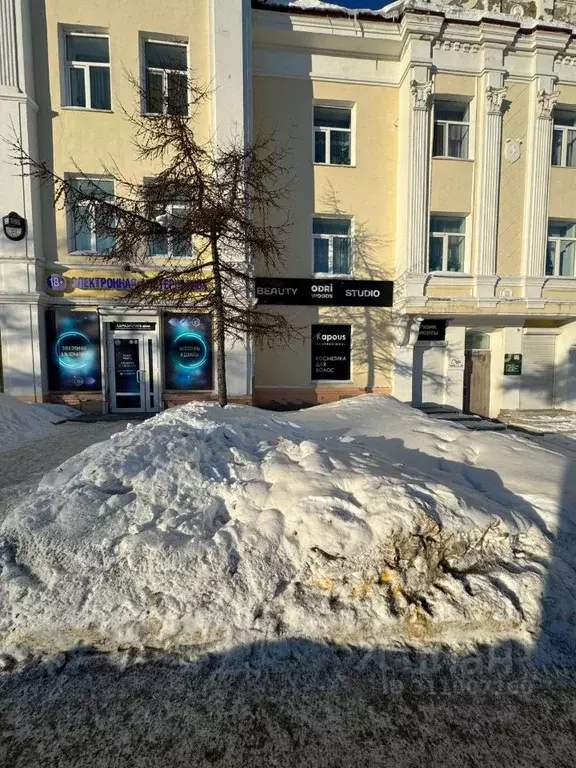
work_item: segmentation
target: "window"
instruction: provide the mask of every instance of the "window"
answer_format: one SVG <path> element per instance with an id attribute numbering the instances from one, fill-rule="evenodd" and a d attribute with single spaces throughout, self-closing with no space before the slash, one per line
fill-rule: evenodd
<path id="1" fill-rule="evenodd" d="M 314 218 L 313 223 L 314 258 L 314 274 L 350 275 L 352 271 L 351 246 L 351 220 L 347 218 Z"/>
<path id="2" fill-rule="evenodd" d="M 430 217 L 430 237 L 429 272 L 439 271 L 464 272 L 465 248 L 465 219 L 461 217 Z"/>
<path id="3" fill-rule="evenodd" d="M 66 40 L 67 79 L 68 87 L 68 105 L 90 109 L 111 110 L 109 42 L 109 37 L 80 34 L 67 34 Z"/>
<path id="4" fill-rule="evenodd" d="M 547 276 L 575 276 L 576 233 L 576 222 L 549 222 L 545 272 Z"/>
<path id="5" fill-rule="evenodd" d="M 98 201 L 112 199 L 114 194 L 114 182 L 110 180 L 81 178 L 71 180 L 74 191 L 74 197 L 70 215 L 70 229 L 71 237 L 70 248 L 71 252 L 82 252 L 103 253 L 114 247 L 114 237 L 109 234 L 114 225 L 110 218 L 110 210 L 105 206 L 101 206 Z"/>
<path id="6" fill-rule="evenodd" d="M 552 165 L 568 167 L 576 167 L 576 113 L 555 113 L 554 118 L 552 156 Z"/>
<path id="7" fill-rule="evenodd" d="M 151 114 L 188 115 L 188 102 L 187 91 L 188 83 L 187 46 L 183 44 L 175 44 L 147 41 L 145 45 L 146 91 L 146 111 Z"/>
<path id="8" fill-rule="evenodd" d="M 314 130 L 315 148 L 314 153 L 315 163 L 339 165 L 351 165 L 351 141 L 352 137 L 351 118 L 351 109 L 334 107 L 314 106 Z"/>
<path id="9" fill-rule="evenodd" d="M 185 205 L 181 203 L 176 203 L 168 206 L 157 206 L 154 212 L 154 218 L 162 217 L 165 221 L 166 233 L 155 236 L 150 243 L 150 255 L 154 257 L 179 258 L 191 257 L 192 253 L 191 242 L 190 237 L 179 232 L 180 226 L 184 225 L 185 221 L 186 209 Z"/>
<path id="10" fill-rule="evenodd" d="M 464 104 L 452 104 L 444 102 L 435 102 L 434 113 L 433 157 L 446 157 L 468 159 L 469 129 L 468 106 Z"/>

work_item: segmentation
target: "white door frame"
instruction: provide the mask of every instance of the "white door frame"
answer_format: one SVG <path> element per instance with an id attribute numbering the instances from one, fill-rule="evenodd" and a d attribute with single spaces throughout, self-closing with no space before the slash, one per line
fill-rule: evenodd
<path id="1" fill-rule="evenodd" d="M 124 414 L 143 413 L 157 413 L 161 407 L 161 391 L 158 318 L 154 318 L 155 329 L 138 329 L 136 325 L 144 323 L 141 319 L 135 318 L 132 322 L 129 317 L 121 320 L 112 322 L 128 326 L 124 329 L 114 329 L 111 324 L 106 323 L 107 348 L 107 375 L 108 411 L 112 413 Z M 116 387 L 116 354 L 117 342 L 132 341 L 137 344 L 138 352 L 138 368 L 132 369 L 140 390 L 135 388 L 131 391 L 119 392 Z M 140 398 L 140 404 L 129 407 L 122 407 L 117 404 L 117 396 Z M 129 328 L 132 323 L 134 329 Z"/>

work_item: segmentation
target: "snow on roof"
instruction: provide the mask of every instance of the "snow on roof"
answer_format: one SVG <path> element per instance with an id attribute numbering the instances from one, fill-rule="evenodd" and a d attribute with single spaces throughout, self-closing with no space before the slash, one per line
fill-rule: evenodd
<path id="1" fill-rule="evenodd" d="M 107 650 L 123 646 L 230 648 L 246 642 L 298 637 L 380 645 L 408 642 L 445 642 L 457 648 L 511 636 L 529 641 L 539 622 L 539 598 L 548 575 L 546 563 L 557 530 L 559 513 L 575 515 L 576 488 L 565 487 L 568 458 L 511 435 L 478 433 L 431 419 L 388 396 L 368 395 L 295 413 L 276 414 L 245 406 L 221 407 L 197 402 L 167 411 L 77 455 L 46 476 L 35 493 L 7 517 L 0 529 L 0 652 L 55 653 L 83 643 Z M 569 539 L 564 556 L 572 569 L 576 558 Z M 559 606 L 566 616 L 576 617 L 574 607 Z M 444 565 L 433 561 L 436 546 Z"/>
<path id="2" fill-rule="evenodd" d="M 572 32 L 575 26 L 565 21 L 536 19 L 530 17 L 506 14 L 501 12 L 462 8 L 454 5 L 447 5 L 419 0 L 399 0 L 386 4 L 379 10 L 369 9 L 352 9 L 336 4 L 324 2 L 320 0 L 255 0 L 255 6 L 264 8 L 292 10 L 302 12 L 308 11 L 329 14 L 347 15 L 352 18 L 362 17 L 364 19 L 371 17 L 375 20 L 391 20 L 399 18 L 407 11 L 411 11 L 441 14 L 446 18 L 455 21 L 459 20 L 478 23 L 484 20 L 516 24 L 520 29 L 531 30 L 537 27 Z"/>

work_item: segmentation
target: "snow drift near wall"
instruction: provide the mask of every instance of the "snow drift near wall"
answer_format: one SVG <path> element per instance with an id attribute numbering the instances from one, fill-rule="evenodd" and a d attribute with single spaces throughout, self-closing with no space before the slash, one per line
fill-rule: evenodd
<path id="1" fill-rule="evenodd" d="M 77 411 L 66 406 L 49 404 L 28 404 L 8 395 L 0 393 L 0 453 L 5 451 L 12 450 L 23 443 L 53 433 L 55 425 L 70 418 L 75 418 L 82 414 Z"/>
<path id="2" fill-rule="evenodd" d="M 0 644 L 5 651 L 50 652 L 85 644 L 108 649 L 130 646 L 227 648 L 242 642 L 292 636 L 381 645 L 402 642 L 472 643 L 513 636 L 529 641 L 537 629 L 551 536 L 558 517 L 566 459 L 513 436 L 474 433 L 430 419 L 389 397 L 370 395 L 297 413 L 277 415 L 249 407 L 190 404 L 168 411 L 92 447 L 44 477 L 37 492 L 7 518 L 0 531 Z M 574 579 L 570 562 L 561 578 Z"/>

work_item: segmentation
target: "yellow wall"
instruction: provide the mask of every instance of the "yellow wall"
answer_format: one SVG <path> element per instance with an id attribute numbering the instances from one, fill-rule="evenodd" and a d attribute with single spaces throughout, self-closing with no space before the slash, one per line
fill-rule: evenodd
<path id="1" fill-rule="evenodd" d="M 473 161 L 443 158 L 432 158 L 431 198 L 431 213 L 469 214 L 472 209 L 472 198 L 474 165 Z"/>
<path id="2" fill-rule="evenodd" d="M 52 163 L 57 174 L 74 173 L 78 167 L 84 173 L 102 174 L 116 163 L 121 173 L 137 181 L 156 172 L 159 168 L 137 162 L 133 142 L 133 129 L 122 110 L 132 112 L 139 107 L 139 96 L 128 79 L 128 73 L 140 79 L 140 62 L 139 57 L 140 35 L 158 35 L 160 39 L 188 40 L 189 62 L 201 84 L 209 84 L 210 78 L 208 3 L 203 0 L 190 0 L 184 4 L 179 0 L 140 0 L 132 4 L 115 0 L 92 0 L 86 3 L 75 0 L 48 0 L 45 14 L 40 8 L 32 16 L 34 24 L 34 44 L 39 49 L 47 48 L 48 72 L 39 72 L 38 95 L 42 107 L 40 128 L 42 157 Z M 63 25 L 70 30 L 94 27 L 110 36 L 112 112 L 77 109 L 63 106 L 61 77 L 64 55 L 59 25 Z M 86 261 L 86 257 L 72 257 L 68 255 L 67 231 L 65 217 L 61 210 L 57 215 L 55 233 L 50 226 L 50 200 L 45 200 L 46 256 L 47 260 L 64 259 L 70 263 Z M 209 104 L 206 104 L 196 122 L 200 135 L 209 136 Z"/>
<path id="3" fill-rule="evenodd" d="M 457 75 L 439 72 L 435 77 L 435 95 L 441 97 L 448 96 L 464 96 L 472 98 L 476 95 L 476 78 L 468 75 Z"/>
<path id="4" fill-rule="evenodd" d="M 254 128 L 266 134 L 274 130 L 278 139 L 288 147 L 290 163 L 294 170 L 294 181 L 287 207 L 294 223 L 288 234 L 285 251 L 285 264 L 279 272 L 287 277 L 312 277 L 312 221 L 314 213 L 340 213 L 352 216 L 358 240 L 354 276 L 358 278 L 385 279 L 393 277 L 395 252 L 397 113 L 397 90 L 393 88 L 325 83 L 306 80 L 254 77 Z M 321 309 L 301 307 L 290 312 L 290 317 L 302 330 L 305 340 L 293 342 L 287 350 L 279 346 L 256 352 L 256 386 L 310 387 L 310 324 L 318 322 L 353 324 L 354 386 L 389 386 L 391 361 L 388 313 L 382 309 Z M 355 167 L 313 165 L 313 99 L 352 103 L 355 109 Z"/>
<path id="5" fill-rule="evenodd" d="M 506 99 L 509 104 L 503 115 L 501 180 L 497 272 L 503 276 L 519 276 L 521 272 L 521 257 L 523 222 L 524 190 L 526 173 L 527 129 L 529 118 L 529 84 L 509 82 Z M 507 139 L 518 139 L 522 140 L 520 158 L 512 164 L 503 156 Z"/>
<path id="6" fill-rule="evenodd" d="M 576 216 L 576 199 L 575 195 L 576 187 L 576 168 L 556 167 L 551 167 L 549 202 L 549 217 L 552 218 L 575 220 Z"/>

